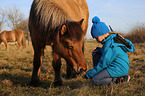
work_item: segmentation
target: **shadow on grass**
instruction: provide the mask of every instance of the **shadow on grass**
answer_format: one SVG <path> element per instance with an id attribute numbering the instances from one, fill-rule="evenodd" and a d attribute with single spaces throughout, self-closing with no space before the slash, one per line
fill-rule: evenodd
<path id="1" fill-rule="evenodd" d="M 3 72 L 4 73 L 0 74 L 0 81 L 6 80 L 10 80 L 14 86 L 20 86 L 24 87 L 28 86 L 31 79 L 31 76 L 29 75 L 26 76 L 25 74 L 24 76 L 21 74 L 14 74 Z M 5 69 L 12 70 L 19 69 L 25 72 L 32 72 L 32 69 L 28 69 L 18 68 L 14 68 L 7 65 L 8 66 L 0 66 L 0 69 Z M 46 88 L 50 87 L 51 83 L 51 81 L 40 80 L 42 81 L 39 83 L 41 83 L 38 87 Z"/>
<path id="2" fill-rule="evenodd" d="M 6 80 L 4 79 L 9 80 L 12 82 L 13 86 L 20 86 L 25 87 L 29 87 L 29 83 L 31 78 L 30 76 L 24 76 L 14 75 L 6 73 L 2 73 L 4 74 L 0 74 L 0 77 L 1 81 Z M 51 82 L 50 81 L 42 80 L 41 81 L 41 82 L 39 86 L 37 87 L 48 88 L 49 88 L 51 84 Z"/>
<path id="3" fill-rule="evenodd" d="M 15 68 L 11 67 L 8 65 L 4 66 L 0 66 L 0 69 L 10 69 L 8 70 L 14 69 L 12 70 L 17 69 L 19 69 L 26 72 L 32 71 L 32 69 L 28 69 L 20 68 Z"/>
<path id="4" fill-rule="evenodd" d="M 13 85 L 11 86 L 16 86 L 29 87 L 29 82 L 30 84 L 31 77 L 30 75 L 14 74 L 9 73 L 5 72 L 4 71 L 1 75 L 0 73 L 0 81 L 6 80 L 10 80 L 11 81 Z M 66 74 L 62 74 L 62 78 L 66 80 L 64 81 L 62 87 L 64 87 L 68 86 L 72 89 L 81 88 L 84 83 L 85 82 L 83 82 L 78 81 L 74 80 L 78 78 L 72 78 L 68 79 L 64 77 L 66 77 Z M 41 88 L 47 89 L 52 87 L 54 88 L 53 84 L 51 83 L 53 83 L 53 79 L 51 78 L 52 79 L 40 80 L 40 83 L 38 87 L 43 87 Z M 25 72 L 32 72 L 32 69 L 31 69 L 15 68 L 11 67 L 7 65 L 8 66 L 0 66 L 0 69 L 5 69 L 12 70 L 10 69 L 16 70 L 14 69 L 19 69 Z M 42 74 L 48 72 L 42 68 L 41 70 Z"/>

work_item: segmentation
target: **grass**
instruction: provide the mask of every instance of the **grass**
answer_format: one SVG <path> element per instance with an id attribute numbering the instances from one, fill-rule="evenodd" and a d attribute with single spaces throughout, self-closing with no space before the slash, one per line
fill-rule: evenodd
<path id="1" fill-rule="evenodd" d="M 111 84 L 108 86 L 103 85 L 101 86 L 94 86 L 91 82 L 90 80 L 83 79 L 81 75 L 76 78 L 72 79 L 68 79 L 63 78 L 63 83 L 65 84 L 61 87 L 53 87 L 52 85 L 54 77 L 53 73 L 53 69 L 51 64 L 52 60 L 51 51 L 51 47 L 47 47 L 45 51 L 45 55 L 43 59 L 43 64 L 41 70 L 41 85 L 38 87 L 30 87 L 30 88 L 26 85 L 30 82 L 31 74 L 32 74 L 33 50 L 31 44 L 29 45 L 24 49 L 17 50 L 17 45 L 13 44 L 9 44 L 9 50 L 7 51 L 5 50 L 5 46 L 1 44 L 0 55 L 0 96 L 52 96 L 101 96 L 99 95 L 104 96 L 104 95 L 109 96 L 139 96 L 145 96 L 145 64 L 144 60 L 145 56 L 145 43 L 141 43 L 137 44 L 134 44 L 136 51 L 132 53 L 128 53 L 129 58 L 130 62 L 130 69 L 128 75 L 130 75 L 131 79 L 129 83 L 117 84 Z M 85 43 L 85 58 L 88 65 L 88 70 L 92 68 L 92 60 L 91 53 L 95 47 L 100 46 L 102 46 L 93 40 L 86 40 Z M 62 58 L 62 70 L 61 68 L 62 75 L 66 74 L 66 69 L 65 62 Z"/>
<path id="2" fill-rule="evenodd" d="M 141 24 L 134 26 L 130 31 L 130 32 L 125 35 L 126 38 L 130 40 L 134 43 L 143 43 L 145 40 L 145 24 Z"/>

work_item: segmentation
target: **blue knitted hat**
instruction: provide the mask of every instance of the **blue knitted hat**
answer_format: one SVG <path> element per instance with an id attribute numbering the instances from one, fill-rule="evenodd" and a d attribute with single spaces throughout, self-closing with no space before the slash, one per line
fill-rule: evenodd
<path id="1" fill-rule="evenodd" d="M 95 38 L 99 36 L 103 35 L 109 32 L 110 30 L 107 25 L 103 22 L 101 22 L 99 18 L 96 16 L 92 19 L 93 26 L 92 24 L 91 33 L 92 37 Z"/>

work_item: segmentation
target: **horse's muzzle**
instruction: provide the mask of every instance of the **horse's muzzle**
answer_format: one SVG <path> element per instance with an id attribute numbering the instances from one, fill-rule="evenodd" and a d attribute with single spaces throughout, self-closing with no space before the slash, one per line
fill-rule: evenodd
<path id="1" fill-rule="evenodd" d="M 86 69 L 80 68 L 82 69 L 78 69 L 77 71 L 74 69 L 73 69 L 76 74 L 80 74 L 84 72 L 86 72 L 87 68 Z"/>

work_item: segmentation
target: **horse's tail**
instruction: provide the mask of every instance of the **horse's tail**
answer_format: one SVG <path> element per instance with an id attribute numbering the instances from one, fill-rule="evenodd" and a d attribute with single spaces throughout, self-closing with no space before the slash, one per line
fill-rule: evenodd
<path id="1" fill-rule="evenodd" d="M 22 43 L 23 47 L 26 48 L 26 41 L 25 32 L 23 32 Z"/>

